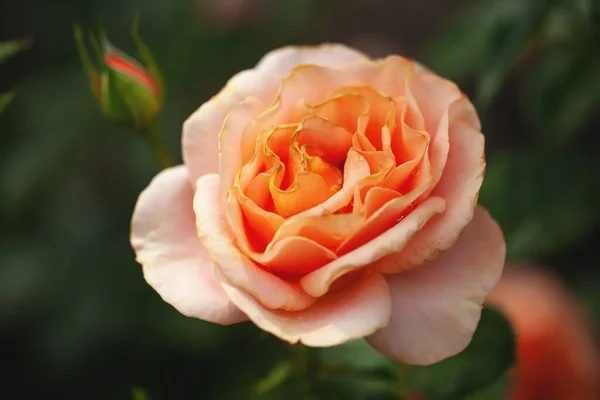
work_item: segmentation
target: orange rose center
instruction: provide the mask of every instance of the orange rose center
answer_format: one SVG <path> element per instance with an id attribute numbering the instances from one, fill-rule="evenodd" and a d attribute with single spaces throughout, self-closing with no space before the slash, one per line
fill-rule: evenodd
<path id="1" fill-rule="evenodd" d="M 410 95 L 391 98 L 369 87 L 344 87 L 330 94 L 317 104 L 307 104 L 303 99 L 286 102 L 284 107 L 277 102 L 246 127 L 242 136 L 242 167 L 236 178 L 230 195 L 238 205 L 249 252 L 264 252 L 278 240 L 287 236 L 302 236 L 323 246 L 338 255 L 348 252 L 388 229 L 409 212 L 426 196 L 432 177 L 427 151 L 430 138 L 424 127 L 423 118 Z M 330 255 L 322 259 L 311 257 L 311 265 L 300 267 L 298 274 L 310 271 L 330 259 Z M 272 269 L 278 270 L 281 263 L 273 261 Z M 236 222 L 230 220 L 231 229 L 236 230 Z M 280 228 L 287 222 L 286 228 L 280 233 Z M 310 222 L 306 218 L 321 218 Z M 289 268 L 280 267 L 288 274 Z"/>

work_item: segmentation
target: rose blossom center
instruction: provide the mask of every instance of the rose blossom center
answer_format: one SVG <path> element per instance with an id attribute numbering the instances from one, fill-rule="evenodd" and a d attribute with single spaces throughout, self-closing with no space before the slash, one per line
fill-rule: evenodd
<path id="1" fill-rule="evenodd" d="M 314 105 L 303 105 L 297 109 L 289 111 L 285 119 L 295 118 L 300 122 L 279 124 L 261 131 L 256 139 L 254 157 L 250 162 L 258 172 L 249 181 L 245 191 L 246 195 L 264 210 L 288 218 L 321 204 L 338 192 L 353 171 L 366 163 L 367 173 L 356 183 L 355 193 L 345 204 L 332 213 L 348 213 L 364 207 L 368 191 L 375 187 L 387 188 L 402 196 L 414 189 L 419 182 L 418 176 L 429 138 L 426 132 L 413 130 L 407 123 L 407 101 L 403 98 L 392 99 L 368 87 L 348 87 L 340 90 L 321 103 Z M 348 163 L 349 151 L 355 152 L 357 162 Z"/>
<path id="2" fill-rule="evenodd" d="M 423 117 L 407 96 L 389 97 L 368 86 L 349 86 L 327 93 L 319 100 L 310 104 L 298 96 L 281 97 L 272 106 L 246 125 L 242 134 L 242 164 L 227 198 L 227 221 L 242 252 L 259 264 L 273 272 L 301 276 L 358 247 L 389 229 L 427 197 L 432 178 L 428 155 L 429 135 L 424 128 Z M 286 248 L 306 247 L 306 253 L 292 257 L 282 250 L 285 242 Z M 285 90 L 286 80 L 279 91 Z M 292 241 L 298 245 L 288 246 Z"/>

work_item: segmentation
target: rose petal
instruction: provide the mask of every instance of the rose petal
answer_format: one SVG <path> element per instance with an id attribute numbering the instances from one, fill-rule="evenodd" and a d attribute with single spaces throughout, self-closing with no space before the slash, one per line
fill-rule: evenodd
<path id="1" fill-rule="evenodd" d="M 454 83 L 424 70 L 412 81 L 407 89 L 407 95 L 413 97 L 424 117 L 426 128 L 431 134 L 431 145 L 429 151 L 434 179 L 431 189 L 435 188 L 442 176 L 452 141 L 449 137 L 449 130 L 456 121 L 462 120 L 481 131 L 481 126 L 476 111 L 466 97 Z M 423 196 L 429 195 L 429 190 Z"/>
<path id="2" fill-rule="evenodd" d="M 355 186 L 364 178 L 370 175 L 370 169 L 368 163 L 365 158 L 352 149 L 350 149 L 344 166 L 344 179 L 342 188 L 322 203 L 299 214 L 303 216 L 315 216 L 331 214 L 339 210 L 348 204 L 352 199 Z"/>
<path id="3" fill-rule="evenodd" d="M 363 85 L 371 87 L 390 97 L 405 96 L 405 85 L 406 79 L 411 79 L 415 74 L 415 63 L 408 59 L 398 56 L 389 56 L 381 60 L 358 60 L 334 66 L 337 69 L 351 74 L 357 78 Z"/>
<path id="4" fill-rule="evenodd" d="M 347 273 L 368 266 L 379 259 L 391 253 L 397 252 L 404 247 L 411 237 L 434 215 L 444 211 L 445 205 L 444 200 L 438 197 L 431 197 L 424 202 L 400 222 L 393 227 L 357 249 L 346 254 L 317 270 L 307 275 L 300 280 L 301 287 L 310 295 L 316 297 L 323 296 L 335 280 Z"/>
<path id="5" fill-rule="evenodd" d="M 291 46 L 285 47 L 272 51 L 263 57 L 257 65 L 257 69 L 270 75 L 277 79 L 283 78 L 293 67 L 304 64 L 313 65 L 325 66 L 359 60 L 370 60 L 367 56 L 354 49 L 341 44 L 323 44 L 318 46 Z"/>
<path id="6" fill-rule="evenodd" d="M 484 208 L 478 207 L 473 218 L 454 247 L 429 264 L 387 277 L 392 294 L 393 307 L 391 323 L 367 339 L 371 345 L 387 356 L 408 364 L 429 365 L 456 354 L 464 349 L 469 343 L 478 324 L 482 305 L 487 295 L 498 281 L 505 261 L 505 244 L 501 229 Z"/>
<path id="7" fill-rule="evenodd" d="M 233 302 L 241 308 L 259 328 L 291 343 L 301 342 L 308 346 L 317 347 L 326 347 L 336 345 L 371 334 L 388 323 L 391 310 L 390 305 L 390 294 L 385 280 L 378 274 L 370 274 L 357 281 L 352 285 L 336 293 L 331 293 L 321 298 L 308 309 L 296 312 L 291 312 L 268 310 L 252 297 L 245 292 L 227 284 L 223 284 L 224 289 Z"/>
<path id="8" fill-rule="evenodd" d="M 315 108 L 325 101 L 337 90 L 344 87 L 359 84 L 353 76 L 327 67 L 312 65 L 299 65 L 292 68 L 283 79 L 280 84 L 276 99 L 272 105 L 255 120 L 246 127 L 243 142 L 253 142 L 260 132 L 271 130 L 277 126 L 292 123 L 296 124 L 306 117 L 315 113 Z M 243 161 L 250 160 L 247 154 L 243 156 Z"/>
<path id="9" fill-rule="evenodd" d="M 226 117 L 218 137 L 219 159 L 219 171 L 211 171 L 214 172 L 219 172 L 221 177 L 221 201 L 225 202 L 227 193 L 233 184 L 236 175 L 242 166 L 242 160 L 240 154 L 240 148 L 242 145 L 242 134 L 246 125 L 252 121 L 264 108 L 262 102 L 254 97 L 247 97 L 235 106 Z"/>
<path id="10" fill-rule="evenodd" d="M 355 213 L 346 213 L 342 214 L 331 214 L 316 216 L 308 216 L 302 215 L 289 218 L 280 228 L 273 239 L 274 243 L 279 241 L 287 237 L 302 236 L 318 243 L 332 251 L 336 250 L 340 244 L 360 226 L 362 219 L 360 215 Z"/>
<path id="11" fill-rule="evenodd" d="M 432 134 L 436 132 L 444 114 L 449 107 L 463 96 L 460 90 L 455 83 L 429 72 L 423 72 L 410 82 L 408 89 L 415 100 L 425 120 L 425 124 L 426 130 Z M 475 124 L 475 120 L 470 122 Z"/>
<path id="12" fill-rule="evenodd" d="M 230 285 L 237 287 L 253 296 L 267 308 L 290 310 L 302 310 L 314 303 L 315 299 L 308 295 L 296 284 L 285 281 L 265 271 L 242 255 L 233 242 L 227 231 L 221 209 L 219 197 L 220 185 L 219 174 L 208 174 L 198 178 L 196 191 L 194 198 L 194 210 L 196 214 L 196 223 L 200 239 L 208 251 L 209 255 L 215 262 L 218 270 Z"/>
<path id="13" fill-rule="evenodd" d="M 160 294 L 163 299 L 185 315 L 224 325 L 244 321 L 246 317 L 229 299 L 214 276 L 214 264 L 196 234 L 192 204 L 193 192 L 189 182 L 189 173 L 185 166 L 178 166 L 165 170 L 157 175 L 139 197 L 132 219 L 131 243 L 136 253 L 137 261 L 142 264 L 146 281 Z"/>
<path id="14" fill-rule="evenodd" d="M 399 195 L 385 203 L 377 210 L 370 215 L 365 213 L 366 218 L 358 229 L 353 232 L 349 232 L 348 236 L 335 252 L 339 255 L 343 255 L 365 244 L 398 224 L 404 219 L 406 214 L 409 214 L 410 209 L 415 201 L 427 187 L 427 185 L 422 185 L 404 196 Z M 384 198 L 389 196 L 389 192 Z M 380 188 L 373 188 L 376 189 L 386 189 Z"/>
<path id="15" fill-rule="evenodd" d="M 313 116 L 305 119 L 300 126 L 298 134 L 298 142 L 300 146 L 304 146 L 307 152 L 312 156 L 318 156 L 331 165 L 335 165 L 343 163 L 352 144 L 352 134 L 342 126 L 337 125 L 330 121 L 317 116 Z"/>
<path id="16" fill-rule="evenodd" d="M 226 117 L 235 105 L 249 96 L 254 97 L 266 108 L 275 98 L 279 81 L 270 75 L 256 70 L 247 70 L 239 73 L 230 79 L 224 88 L 215 96 L 205 103 L 183 123 L 182 148 L 183 159 L 190 172 L 190 178 L 193 185 L 202 174 L 215 173 L 219 172 L 218 147 L 218 136 Z"/>
<path id="17" fill-rule="evenodd" d="M 385 263 L 382 272 L 389 273 L 395 273 L 428 262 L 444 251 L 450 248 L 456 241 L 464 228 L 472 218 L 483 179 L 485 167 L 484 138 L 477 126 L 473 125 L 471 120 L 465 117 L 464 111 L 473 108 L 464 96 L 452 106 L 450 111 L 451 119 L 449 136 L 451 145 L 442 178 L 430 195 L 444 198 L 448 204 L 446 212 L 433 218 L 421 231 L 416 234 L 399 255 L 395 254 L 389 256 L 395 262 Z"/>

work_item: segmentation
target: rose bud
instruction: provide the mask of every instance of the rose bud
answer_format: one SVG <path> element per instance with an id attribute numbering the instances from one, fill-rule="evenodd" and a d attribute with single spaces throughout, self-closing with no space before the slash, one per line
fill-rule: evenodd
<path id="1" fill-rule="evenodd" d="M 156 63 L 149 50 L 138 35 L 136 22 L 132 33 L 140 58 L 144 61 L 143 65 L 115 47 L 109 42 L 104 31 L 100 29 L 98 42 L 93 34 L 90 34 L 90 40 L 97 54 L 100 69 L 95 68 L 90 59 L 85 45 L 81 28 L 76 25 L 74 32 L 81 60 L 90 80 L 91 89 L 99 104 L 102 112 L 110 120 L 130 127 L 137 131 L 145 132 L 150 130 L 163 104 L 164 94 L 161 75 Z"/>

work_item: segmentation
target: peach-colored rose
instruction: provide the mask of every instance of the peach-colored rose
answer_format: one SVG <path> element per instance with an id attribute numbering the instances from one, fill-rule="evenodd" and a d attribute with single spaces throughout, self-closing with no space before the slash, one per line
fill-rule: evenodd
<path id="1" fill-rule="evenodd" d="M 545 271 L 541 267 L 526 263 L 508 266 L 499 283 L 489 297 L 489 304 L 495 305 L 505 313 L 512 324 L 515 331 L 517 343 L 517 364 L 514 374 L 514 382 L 508 393 L 507 400 L 596 400 L 600 398 L 600 369 L 599 350 L 593 336 L 593 332 L 582 305 L 578 303 L 557 278 Z"/>
<path id="2" fill-rule="evenodd" d="M 363 337 L 384 354 L 410 364 L 429 364 L 460 352 L 468 344 L 477 325 L 483 301 L 500 276 L 505 256 L 505 244 L 499 227 L 484 209 L 476 205 L 485 167 L 483 137 L 474 107 L 455 85 L 407 59 L 397 56 L 375 61 L 344 45 L 324 45 L 316 47 L 288 47 L 268 53 L 255 68 L 236 74 L 219 94 L 200 107 L 183 125 L 183 165 L 162 171 L 140 196 L 132 221 L 132 243 L 148 283 L 183 314 L 224 325 L 250 319 L 260 328 L 292 343 L 299 341 L 309 346 L 330 346 Z"/>

